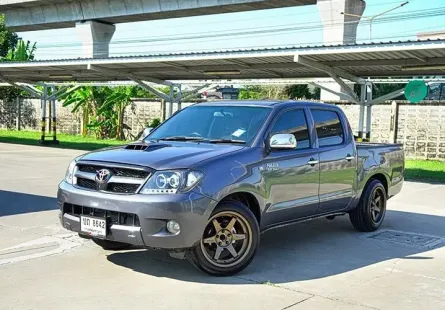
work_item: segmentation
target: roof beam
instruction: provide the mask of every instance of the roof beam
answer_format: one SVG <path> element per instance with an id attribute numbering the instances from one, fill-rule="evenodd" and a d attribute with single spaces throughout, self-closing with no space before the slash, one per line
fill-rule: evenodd
<path id="1" fill-rule="evenodd" d="M 0 80 L 10 84 L 12 86 L 14 86 L 26 91 L 30 93 L 36 97 L 39 98 L 42 96 L 42 92 L 39 90 L 35 88 L 30 85 L 16 84 L 18 83 L 7 78 L 2 75 L 0 75 Z"/>
<path id="2" fill-rule="evenodd" d="M 335 95 L 340 97 L 343 96 L 348 98 L 352 101 L 356 103 L 357 103 L 355 98 L 351 97 L 349 94 L 340 92 L 337 92 L 329 88 L 315 82 L 308 83 L 314 86 L 331 93 Z"/>
<path id="3" fill-rule="evenodd" d="M 135 79 L 132 80 L 135 82 L 141 87 L 150 92 L 151 92 L 162 99 L 166 100 L 168 102 L 172 102 L 173 100 L 173 98 L 169 98 L 171 97 L 165 94 L 153 87 L 145 83 L 141 80 Z"/>
<path id="4" fill-rule="evenodd" d="M 294 57 L 294 61 L 303 65 L 322 71 L 326 73 L 330 76 L 334 78 L 334 76 L 337 77 L 341 77 L 359 84 L 364 84 L 365 80 L 340 69 L 325 65 L 321 63 L 308 59 L 307 57 L 296 54 Z"/>
<path id="5" fill-rule="evenodd" d="M 229 62 L 237 65 L 237 68 L 235 69 L 239 69 L 239 67 L 242 67 L 246 69 L 252 69 L 261 71 L 280 78 L 282 77 L 282 75 L 271 70 L 265 70 L 269 68 L 262 68 L 262 67 L 257 65 L 257 66 L 254 67 L 254 65 L 248 64 L 245 63 L 240 60 L 237 60 L 232 59 L 228 60 L 225 60 Z M 271 65 L 270 69 L 275 69 L 276 67 L 277 66 L 273 67 Z M 221 67 L 226 67 L 226 71 L 228 69 L 227 66 L 223 66 Z"/>
<path id="6" fill-rule="evenodd" d="M 344 91 L 348 94 L 352 101 L 359 105 L 360 101 L 360 100 L 354 91 L 340 78 L 336 76 L 332 76 L 333 79 L 341 86 Z"/>
<path id="7" fill-rule="evenodd" d="M 401 89 L 395 91 L 377 98 L 369 102 L 367 105 L 374 105 L 396 98 L 400 96 L 405 93 L 404 92 L 405 88 L 401 88 Z"/>
<path id="8" fill-rule="evenodd" d="M 103 73 L 104 74 L 113 76 L 120 77 L 123 75 L 132 80 L 143 80 L 154 83 L 162 85 L 172 86 L 174 84 L 173 83 L 166 81 L 141 75 L 136 74 L 128 72 L 124 72 L 117 70 L 116 70 L 100 67 L 96 65 L 88 64 L 88 70 L 91 70 Z"/>
<path id="9" fill-rule="evenodd" d="M 194 97 L 199 93 L 207 90 L 215 86 L 216 84 L 207 83 L 203 85 L 194 89 L 190 92 L 184 97 L 183 96 L 182 101 L 186 101 Z"/>
<path id="10" fill-rule="evenodd" d="M 407 51 L 403 52 L 407 55 L 409 55 L 409 56 L 414 58 L 424 63 L 427 61 L 427 60 L 414 54 L 414 52 Z"/>

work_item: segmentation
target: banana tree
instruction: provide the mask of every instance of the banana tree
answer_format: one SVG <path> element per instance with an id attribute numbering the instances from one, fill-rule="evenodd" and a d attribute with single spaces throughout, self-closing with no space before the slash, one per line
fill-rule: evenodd
<path id="1" fill-rule="evenodd" d="M 116 138 L 122 140 L 126 140 L 125 131 L 132 129 L 124 123 L 124 116 L 126 108 L 133 103 L 131 99 L 135 97 L 138 91 L 136 87 L 118 87 L 114 88 L 102 87 L 82 87 L 64 98 L 63 107 L 72 106 L 72 113 L 81 112 L 82 118 L 82 135 L 87 135 L 88 130 L 94 131 L 98 138 Z"/>
<path id="2" fill-rule="evenodd" d="M 104 127 L 108 129 L 110 135 L 120 140 L 124 140 L 128 138 L 124 132 L 132 129 L 124 123 L 125 109 L 132 104 L 132 99 L 136 96 L 138 91 L 137 87 L 117 87 L 112 89 L 112 92 L 106 99 L 97 111 L 97 117 L 96 122 L 91 123 L 90 128 Z"/>
<path id="3" fill-rule="evenodd" d="M 36 48 L 36 43 L 35 43 L 31 45 L 30 41 L 24 42 L 23 40 L 19 40 L 15 48 L 9 50 L 7 56 L 2 60 L 9 61 L 27 61 L 32 60 L 34 59 L 34 55 Z"/>
<path id="4" fill-rule="evenodd" d="M 103 89 L 96 87 L 84 86 L 71 93 L 64 98 L 62 96 L 62 103 L 64 107 L 72 106 L 72 113 L 79 113 L 79 111 L 81 115 L 82 125 L 81 134 L 85 137 L 88 133 L 88 129 L 91 122 L 97 115 L 98 109 L 102 103 L 106 100 L 107 94 Z"/>

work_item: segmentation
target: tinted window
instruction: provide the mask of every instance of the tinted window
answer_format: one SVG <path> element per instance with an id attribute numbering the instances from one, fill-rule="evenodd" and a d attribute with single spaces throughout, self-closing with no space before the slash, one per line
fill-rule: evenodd
<path id="1" fill-rule="evenodd" d="M 302 149 L 310 147 L 309 134 L 307 122 L 305 115 L 303 110 L 292 110 L 294 111 L 289 111 L 282 114 L 274 125 L 272 130 L 272 134 L 293 134 L 297 141 L 297 149 Z"/>
<path id="2" fill-rule="evenodd" d="M 336 112 L 323 110 L 311 110 L 314 120 L 318 137 L 320 147 L 336 145 L 343 143 L 344 135 L 342 126 L 338 115 Z"/>

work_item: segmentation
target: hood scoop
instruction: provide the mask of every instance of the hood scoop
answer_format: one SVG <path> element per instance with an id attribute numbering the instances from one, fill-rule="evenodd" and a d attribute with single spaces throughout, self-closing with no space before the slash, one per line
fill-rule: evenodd
<path id="1" fill-rule="evenodd" d="M 152 151 L 166 147 L 170 147 L 170 145 L 161 143 L 133 143 L 128 145 L 123 149 L 127 150 L 142 151 Z"/>

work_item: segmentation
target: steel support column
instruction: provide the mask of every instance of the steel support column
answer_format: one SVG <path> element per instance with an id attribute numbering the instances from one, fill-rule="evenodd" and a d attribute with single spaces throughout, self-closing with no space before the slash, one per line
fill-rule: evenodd
<path id="1" fill-rule="evenodd" d="M 174 89 L 173 85 L 171 86 L 169 91 L 170 99 L 168 103 L 168 111 L 167 118 L 169 118 L 173 115 L 173 111 L 174 95 Z"/>
<path id="2" fill-rule="evenodd" d="M 371 136 L 372 116 L 372 104 L 371 106 L 372 98 L 372 92 L 373 86 L 372 88 L 372 83 L 368 82 L 366 85 L 366 101 L 367 105 L 366 120 L 366 141 L 370 141 Z"/>
<path id="3" fill-rule="evenodd" d="M 362 141 L 363 137 L 364 117 L 365 110 L 366 92 L 366 86 L 367 85 L 363 84 L 361 86 L 361 93 L 360 100 L 359 105 L 360 103 L 359 122 L 358 137 L 358 141 Z"/>
<path id="4" fill-rule="evenodd" d="M 182 109 L 182 85 L 180 84 L 176 87 L 178 87 L 178 96 L 176 100 L 177 100 L 177 103 L 178 111 Z"/>
<path id="5" fill-rule="evenodd" d="M 41 136 L 40 143 L 43 144 L 45 143 L 45 139 L 46 123 L 46 107 L 47 101 L 48 87 L 49 86 L 45 85 L 42 87 L 44 88 L 43 93 L 41 97 L 41 107 L 42 111 L 41 124 Z"/>
<path id="6" fill-rule="evenodd" d="M 52 123 L 53 143 L 55 144 L 59 144 L 59 142 L 57 139 L 57 121 L 56 102 L 56 86 L 54 85 L 51 86 L 52 92 L 51 100 L 52 106 Z"/>

